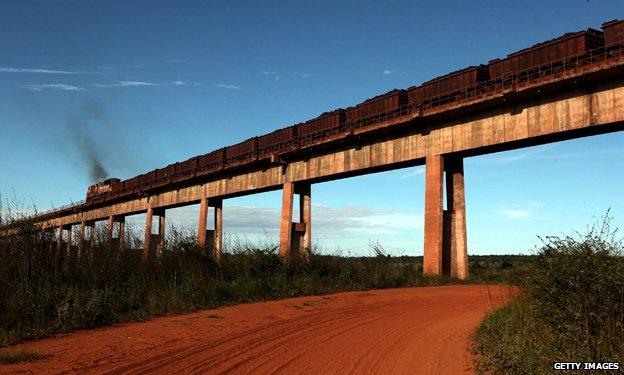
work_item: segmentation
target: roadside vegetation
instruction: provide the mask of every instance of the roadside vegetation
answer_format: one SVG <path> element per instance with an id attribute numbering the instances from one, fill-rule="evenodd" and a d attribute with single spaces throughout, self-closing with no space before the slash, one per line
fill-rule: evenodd
<path id="1" fill-rule="evenodd" d="M 125 235 L 128 248 L 119 253 L 117 246 L 105 242 L 105 229 L 97 232 L 95 246 L 76 260 L 76 243 L 70 252 L 65 245 L 61 254 L 56 254 L 56 240 L 54 234 L 44 233 L 22 219 L 19 235 L 0 239 L 0 347 L 12 345 L 28 339 L 35 339 L 58 333 L 113 324 L 118 322 L 144 320 L 158 315 L 179 313 L 232 304 L 305 295 L 316 295 L 342 291 L 454 283 L 459 281 L 446 278 L 426 278 L 422 276 L 422 257 L 388 256 L 381 245 L 371 244 L 370 256 L 358 257 L 312 254 L 311 262 L 288 268 L 284 266 L 277 252 L 277 245 L 270 243 L 252 243 L 242 240 L 226 241 L 222 261 L 217 265 L 210 256 L 211 248 L 199 249 L 190 231 L 169 228 L 166 248 L 157 261 L 142 262 L 142 243 L 130 227 Z M 471 257 L 470 268 L 474 275 L 468 282 L 511 282 L 526 270 L 526 258 L 493 256 L 489 257 Z"/>
<path id="2" fill-rule="evenodd" d="M 0 365 L 7 364 L 11 364 L 36 361 L 43 359 L 48 355 L 35 351 L 26 350 L 21 348 L 16 348 L 14 349 L 9 349 L 4 351 L 0 351 Z"/>
<path id="3" fill-rule="evenodd" d="M 544 374 L 553 372 L 553 361 L 585 362 L 617 362 L 624 366 L 624 265 L 622 241 L 616 237 L 617 231 L 609 228 L 610 219 L 607 215 L 601 224 L 595 225 L 583 235 L 546 237 L 524 282 L 521 296 L 505 307 L 491 313 L 484 321 L 475 333 L 473 347 L 478 371 L 482 373 L 509 374 Z"/>

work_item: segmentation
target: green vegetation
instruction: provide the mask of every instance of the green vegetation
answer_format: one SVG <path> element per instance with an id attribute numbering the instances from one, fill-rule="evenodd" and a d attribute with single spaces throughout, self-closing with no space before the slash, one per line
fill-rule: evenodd
<path id="1" fill-rule="evenodd" d="M 490 314 L 478 329 L 474 338 L 473 350 L 477 357 L 477 369 L 481 372 L 508 374 L 533 374 L 552 373 L 552 365 L 554 361 L 597 362 L 618 362 L 624 365 L 624 263 L 622 242 L 615 239 L 615 231 L 610 231 L 608 218 L 599 226 L 594 226 L 584 235 L 545 238 L 532 269 L 524 283 L 523 294 L 505 307 Z"/>
<path id="2" fill-rule="evenodd" d="M 39 352 L 25 350 L 20 348 L 12 349 L 0 353 L 0 364 L 12 364 L 26 362 L 30 362 L 42 359 L 48 356 L 44 354 Z"/>
<path id="3" fill-rule="evenodd" d="M 209 256 L 210 250 L 198 248 L 192 235 L 170 229 L 166 248 L 159 260 L 148 263 L 142 262 L 141 244 L 131 230 L 125 235 L 130 248 L 119 254 L 116 247 L 102 241 L 104 233 L 96 233 L 99 239 L 89 254 L 75 260 L 75 250 L 69 253 L 65 250 L 57 256 L 54 235 L 42 233 L 32 226 L 23 223 L 20 235 L 0 240 L 0 321 L 0 346 L 11 345 L 27 339 L 39 338 L 55 333 L 100 326 L 126 321 L 147 319 L 158 315 L 185 312 L 231 304 L 304 295 L 324 294 L 341 291 L 438 284 L 452 282 L 446 278 L 426 278 L 422 276 L 422 257 L 393 257 L 386 255 L 380 246 L 372 246 L 370 257 L 345 257 L 314 254 L 310 263 L 291 268 L 284 267 L 273 244 L 252 245 L 243 241 L 231 241 L 219 265 Z M 467 282 L 511 282 L 525 267 L 516 268 L 506 257 L 472 257 L 470 266 L 476 276 Z"/>

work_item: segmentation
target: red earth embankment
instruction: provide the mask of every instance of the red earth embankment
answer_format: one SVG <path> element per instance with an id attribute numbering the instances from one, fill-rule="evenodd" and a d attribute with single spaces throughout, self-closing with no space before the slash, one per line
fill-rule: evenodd
<path id="1" fill-rule="evenodd" d="M 160 373 L 175 374 L 198 373 L 304 373 L 317 374 L 350 373 L 445 374 L 471 373 L 471 358 L 468 351 L 469 337 L 487 312 L 502 305 L 513 296 L 512 288 L 498 286 L 460 285 L 351 292 L 322 296 L 303 297 L 227 307 L 176 316 L 158 318 L 151 321 L 78 332 L 24 344 L 21 348 L 36 350 L 51 355 L 46 359 L 32 363 L 0 366 L 0 373 L 124 373 L 143 374 Z"/>

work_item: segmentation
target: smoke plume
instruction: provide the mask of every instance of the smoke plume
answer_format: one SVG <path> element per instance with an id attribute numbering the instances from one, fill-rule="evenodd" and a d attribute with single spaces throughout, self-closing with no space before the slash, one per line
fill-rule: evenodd
<path id="1" fill-rule="evenodd" d="M 109 177 L 109 173 L 103 159 L 100 147 L 102 142 L 107 142 L 112 141 L 97 135 L 97 126 L 102 124 L 105 114 L 104 107 L 99 103 L 93 99 L 89 99 L 84 102 L 79 111 L 70 115 L 67 122 L 71 144 L 86 167 L 87 168 L 90 180 L 93 183 L 104 180 Z M 97 143 L 100 139 L 100 144 Z"/>

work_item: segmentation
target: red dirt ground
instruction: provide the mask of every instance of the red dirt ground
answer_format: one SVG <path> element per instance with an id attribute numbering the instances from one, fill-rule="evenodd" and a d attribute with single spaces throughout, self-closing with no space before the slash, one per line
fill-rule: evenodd
<path id="1" fill-rule="evenodd" d="M 233 306 L 176 316 L 157 318 L 152 321 L 78 332 L 24 344 L 21 348 L 36 350 L 51 355 L 46 359 L 31 363 L 0 366 L 0 373 L 42 374 L 47 373 L 126 373 L 141 374 L 164 373 L 170 374 L 203 373 L 303 373 L 318 374 L 341 373 L 456 374 L 471 373 L 471 358 L 468 351 L 469 337 L 487 311 L 500 306 L 514 295 L 510 287 L 474 285 L 455 285 L 340 293 L 332 295 L 304 297 Z"/>

